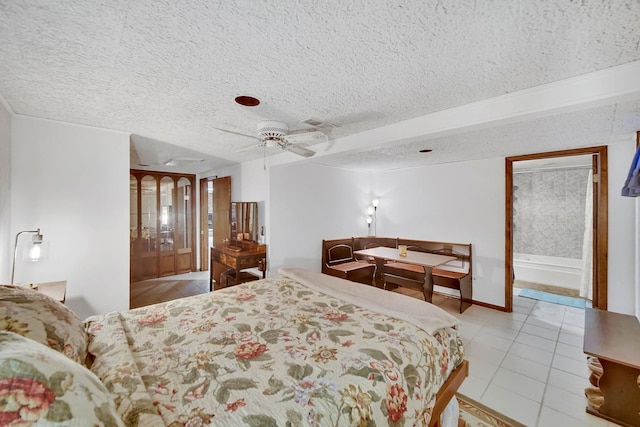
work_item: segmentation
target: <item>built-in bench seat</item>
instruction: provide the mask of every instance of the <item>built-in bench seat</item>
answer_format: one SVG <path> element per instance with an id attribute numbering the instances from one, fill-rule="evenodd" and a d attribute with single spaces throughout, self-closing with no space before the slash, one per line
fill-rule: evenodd
<path id="1" fill-rule="evenodd" d="M 450 256 L 454 256 L 456 259 L 432 269 L 432 277 L 434 285 L 455 289 L 460 292 L 460 314 L 472 304 L 472 244 L 467 244 L 409 239 L 366 236 L 368 237 L 354 237 L 350 239 L 340 239 L 344 241 L 351 240 L 351 249 L 355 251 L 374 247 L 383 246 L 396 248 L 400 245 L 407 245 L 407 250 L 425 252 Z M 393 286 L 403 286 L 422 290 L 425 279 L 425 267 L 413 264 L 393 261 L 384 263 L 381 274 L 385 288 Z M 360 263 L 373 264 L 373 260 L 366 258 L 359 258 Z M 346 266 L 342 268 L 350 268 Z"/>
<path id="2" fill-rule="evenodd" d="M 334 276 L 357 282 L 372 285 L 375 271 L 375 265 L 370 263 L 357 260 L 354 256 L 353 251 L 353 238 L 341 239 L 323 240 L 322 245 L 322 272 Z"/>

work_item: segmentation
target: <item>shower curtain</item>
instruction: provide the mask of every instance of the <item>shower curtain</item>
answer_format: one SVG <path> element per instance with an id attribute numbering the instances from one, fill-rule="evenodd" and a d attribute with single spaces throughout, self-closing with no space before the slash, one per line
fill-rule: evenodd
<path id="1" fill-rule="evenodd" d="M 585 223 L 583 239 L 582 258 L 582 274 L 580 286 L 580 296 L 589 300 L 592 300 L 592 276 L 593 240 L 593 174 L 590 169 L 588 176 L 588 179 L 586 191 L 585 210 Z"/>

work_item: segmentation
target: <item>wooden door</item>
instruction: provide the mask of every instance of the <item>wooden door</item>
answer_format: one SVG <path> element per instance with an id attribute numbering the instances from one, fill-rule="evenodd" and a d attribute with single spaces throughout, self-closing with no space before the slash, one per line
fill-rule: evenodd
<path id="1" fill-rule="evenodd" d="M 225 239 L 229 239 L 231 230 L 230 216 L 231 200 L 231 176 L 213 179 L 213 245 L 217 247 L 221 247 Z M 226 269 L 220 264 L 216 264 L 209 267 L 212 269 L 212 277 L 219 283 L 220 274 Z"/>

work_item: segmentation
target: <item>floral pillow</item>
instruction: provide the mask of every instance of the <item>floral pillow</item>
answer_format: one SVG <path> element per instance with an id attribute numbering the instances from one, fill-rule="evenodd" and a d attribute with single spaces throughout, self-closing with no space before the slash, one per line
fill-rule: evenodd
<path id="1" fill-rule="evenodd" d="M 13 286 L 0 286 L 0 330 L 14 332 L 48 346 L 75 361 L 84 365 L 87 352 L 87 337 L 81 320 L 71 310 L 61 303 L 35 290 Z"/>
<path id="2" fill-rule="evenodd" d="M 108 427 L 125 426 L 117 414 L 111 395 L 97 377 L 86 368 L 41 344 L 11 332 L 0 331 L 0 426 L 26 426 L 37 425 L 75 427 L 97 426 Z"/>

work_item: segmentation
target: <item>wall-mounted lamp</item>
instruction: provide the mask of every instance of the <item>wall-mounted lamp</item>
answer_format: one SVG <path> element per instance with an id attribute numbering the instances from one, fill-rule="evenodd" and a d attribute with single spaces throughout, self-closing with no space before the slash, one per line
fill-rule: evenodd
<path id="1" fill-rule="evenodd" d="M 11 275 L 11 284 L 14 284 L 15 265 L 18 247 L 19 236 L 24 233 L 29 233 L 34 234 L 31 241 L 25 245 L 23 253 L 23 259 L 32 262 L 36 262 L 47 257 L 48 255 L 48 242 L 44 240 L 39 228 L 36 230 L 27 230 L 18 232 L 15 239 Z"/>
<path id="2" fill-rule="evenodd" d="M 374 232 L 373 233 L 374 236 L 377 235 L 377 208 L 379 204 L 379 200 L 378 198 L 374 198 L 371 202 L 373 212 L 371 214 L 373 217 Z"/>

